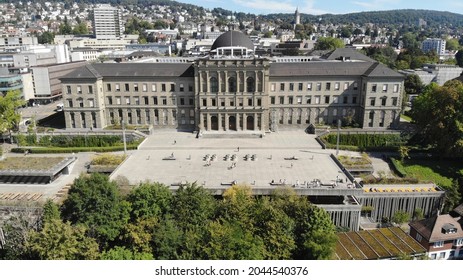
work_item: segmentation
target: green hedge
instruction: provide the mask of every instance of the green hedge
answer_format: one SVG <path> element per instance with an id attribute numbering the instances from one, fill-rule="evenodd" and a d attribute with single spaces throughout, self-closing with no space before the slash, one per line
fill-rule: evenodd
<path id="1" fill-rule="evenodd" d="M 31 153 L 39 154 L 52 153 L 66 153 L 89 152 L 106 152 L 123 151 L 125 147 L 117 145 L 119 146 L 103 147 L 64 147 L 66 148 L 58 147 L 48 147 L 26 148 L 13 148 L 10 152 L 19 153 L 24 153 L 27 149 Z M 127 144 L 127 150 L 134 150 L 138 148 L 138 144 Z"/>
<path id="2" fill-rule="evenodd" d="M 355 146 L 361 149 L 369 149 L 383 147 L 395 147 L 400 146 L 404 142 L 399 134 L 340 134 L 340 145 Z M 331 144 L 336 145 L 337 141 L 337 133 L 330 133 L 321 137 L 324 142 Z"/>
<path id="3" fill-rule="evenodd" d="M 52 135 L 42 136 L 39 140 L 36 134 L 29 134 L 24 137 L 23 135 L 17 136 L 21 141 L 21 145 L 31 146 L 54 147 L 105 147 L 118 146 L 122 144 L 122 140 L 120 136 L 108 135 L 92 135 L 88 136 L 82 135 L 73 136 L 63 135 L 58 135 L 50 136 Z"/>
<path id="4" fill-rule="evenodd" d="M 399 160 L 398 160 L 394 158 L 390 158 L 394 172 L 396 172 L 400 178 L 401 176 L 402 178 L 407 176 L 407 174 Z"/>

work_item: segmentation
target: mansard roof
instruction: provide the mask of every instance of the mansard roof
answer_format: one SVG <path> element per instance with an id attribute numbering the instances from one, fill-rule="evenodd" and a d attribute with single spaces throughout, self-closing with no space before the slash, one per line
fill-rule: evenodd
<path id="1" fill-rule="evenodd" d="M 75 70 L 61 79 L 72 78 L 90 78 L 113 77 L 190 77 L 194 77 L 194 69 L 191 63 L 113 63 L 100 63 L 96 64 L 88 64 Z"/>

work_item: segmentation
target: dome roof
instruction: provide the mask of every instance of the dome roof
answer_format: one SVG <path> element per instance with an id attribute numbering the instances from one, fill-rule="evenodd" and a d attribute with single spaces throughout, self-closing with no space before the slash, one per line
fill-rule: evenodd
<path id="1" fill-rule="evenodd" d="M 228 31 L 218 37 L 214 42 L 210 50 L 214 50 L 218 48 L 227 47 L 244 47 L 251 50 L 254 50 L 254 45 L 249 37 L 242 33 L 243 32 L 235 31 Z"/>

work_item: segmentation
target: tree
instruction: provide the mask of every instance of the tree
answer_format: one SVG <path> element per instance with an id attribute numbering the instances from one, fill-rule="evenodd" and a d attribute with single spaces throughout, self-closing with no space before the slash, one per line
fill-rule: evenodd
<path id="1" fill-rule="evenodd" d="M 259 236 L 253 235 L 251 231 L 236 222 L 221 220 L 212 222 L 208 226 L 207 243 L 204 250 L 207 259 L 224 260 L 222 259 L 231 260 L 259 260 L 264 258 L 265 248 L 263 241 Z"/>
<path id="2" fill-rule="evenodd" d="M 93 260 L 98 259 L 99 254 L 98 245 L 94 239 L 86 236 L 86 227 L 82 225 L 72 226 L 69 222 L 65 223 L 57 219 L 53 219 L 45 223 L 43 228 L 40 232 L 32 231 L 27 241 L 27 246 L 31 252 L 32 255 L 42 260 Z"/>
<path id="3" fill-rule="evenodd" d="M 43 209 L 42 220 L 45 222 L 50 221 L 56 219 L 60 219 L 60 215 L 59 206 L 50 199 L 47 199 L 46 203 L 44 204 Z"/>
<path id="4" fill-rule="evenodd" d="M 294 231 L 295 248 L 292 255 L 292 259 L 309 259 L 314 260 L 327 259 L 331 259 L 334 252 L 337 239 L 336 233 L 336 229 L 327 212 L 321 208 L 313 205 L 304 197 L 297 196 L 293 189 L 287 190 L 280 190 L 274 194 L 274 198 L 275 202 L 288 216 L 293 218 L 295 224 Z"/>
<path id="5" fill-rule="evenodd" d="M 399 210 L 399 211 L 396 212 L 391 219 L 392 222 L 398 224 L 402 224 L 408 222 L 410 219 L 410 214 L 404 211 Z"/>
<path id="6" fill-rule="evenodd" d="M 19 123 L 21 119 L 21 114 L 16 110 L 25 104 L 25 101 L 22 99 L 20 90 L 13 90 L 8 92 L 4 95 L 0 94 L 0 134 L 7 132 L 10 134 L 10 140 L 11 138 L 11 132 L 18 127 Z"/>
<path id="7" fill-rule="evenodd" d="M 420 220 L 424 218 L 424 213 L 422 209 L 420 208 L 416 208 L 413 213 L 413 220 Z"/>
<path id="8" fill-rule="evenodd" d="M 31 256 L 26 244 L 29 237 L 30 233 L 39 229 L 41 224 L 40 217 L 37 212 L 37 209 L 31 208 L 25 208 L 25 210 L 16 212 L 13 214 L 3 223 L 2 228 L 4 232 L 5 239 L 5 243 L 2 250 L 0 250 L 0 259 L 9 260 L 31 259 Z"/>
<path id="9" fill-rule="evenodd" d="M 327 37 L 321 37 L 323 38 L 319 38 L 315 44 L 314 49 L 317 50 L 333 50 L 337 48 L 342 48 L 345 46 L 344 45 L 343 41 L 337 38 Z"/>
<path id="10" fill-rule="evenodd" d="M 89 32 L 86 24 L 84 23 L 78 23 L 80 24 L 76 25 L 72 31 L 72 34 L 77 35 L 81 35 L 88 34 Z"/>
<path id="11" fill-rule="evenodd" d="M 127 201 L 131 203 L 131 213 L 132 219 L 156 217 L 160 218 L 170 211 L 170 207 L 172 202 L 172 193 L 167 186 L 159 183 L 143 183 L 138 187 L 133 190 L 127 197 Z"/>
<path id="12" fill-rule="evenodd" d="M 154 259 L 151 253 L 142 253 L 134 252 L 124 247 L 119 246 L 115 246 L 115 247 L 101 253 L 100 259 L 103 260 L 152 260 Z"/>
<path id="13" fill-rule="evenodd" d="M 41 44 L 52 44 L 54 42 L 54 38 L 55 36 L 53 32 L 46 31 L 44 32 L 38 36 L 38 43 Z"/>
<path id="14" fill-rule="evenodd" d="M 458 40 L 456 39 L 450 39 L 446 41 L 446 49 L 448 50 L 455 51 L 459 49 L 460 45 Z"/>
<path id="15" fill-rule="evenodd" d="M 423 91 L 424 87 L 424 86 L 419 76 L 415 74 L 411 74 L 413 75 L 407 75 L 404 82 L 404 86 L 406 94 L 411 95 L 417 95 L 421 93 Z"/>
<path id="16" fill-rule="evenodd" d="M 461 109 L 463 105 L 463 83 L 454 80 L 448 82 L 442 86 L 433 83 L 427 87 L 422 94 L 415 98 L 411 112 L 411 116 L 416 124 L 420 135 L 420 139 L 424 145 L 430 145 L 442 156 L 458 156 L 463 154 L 463 113 Z"/>
<path id="17" fill-rule="evenodd" d="M 67 16 L 65 16 L 63 23 L 60 24 L 59 29 L 59 34 L 64 35 L 72 34 L 72 28 L 68 21 Z"/>
<path id="18" fill-rule="evenodd" d="M 75 180 L 69 191 L 68 198 L 63 202 L 62 213 L 63 217 L 66 221 L 70 221 L 74 224 L 85 224 L 89 229 L 90 235 L 96 237 L 99 242 L 100 246 L 107 246 L 107 243 L 113 241 L 117 238 L 128 221 L 130 208 L 129 203 L 122 200 L 118 192 L 116 183 L 109 181 L 107 176 L 95 173 L 90 176 L 82 175 Z"/>

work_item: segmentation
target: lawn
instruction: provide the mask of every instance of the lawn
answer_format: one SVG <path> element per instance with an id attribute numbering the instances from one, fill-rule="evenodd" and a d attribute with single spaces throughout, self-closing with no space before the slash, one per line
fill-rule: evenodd
<path id="1" fill-rule="evenodd" d="M 0 170 L 47 170 L 53 167 L 63 160 L 63 157 L 39 157 L 23 156 L 21 157 L 10 157 L 0 161 Z"/>
<path id="2" fill-rule="evenodd" d="M 400 117 L 405 120 L 409 122 L 413 121 L 412 120 L 412 118 L 406 115 L 402 114 L 401 115 Z"/>
<path id="3" fill-rule="evenodd" d="M 452 179 L 456 178 L 463 173 L 463 162 L 444 160 L 432 160 L 424 159 L 420 160 L 414 159 L 410 159 L 412 160 L 407 160 L 403 163 L 398 163 L 403 166 L 404 171 L 407 173 L 407 177 L 411 177 L 416 178 L 422 181 L 428 181 L 433 182 L 440 186 L 445 187 L 450 187 L 452 184 Z"/>

